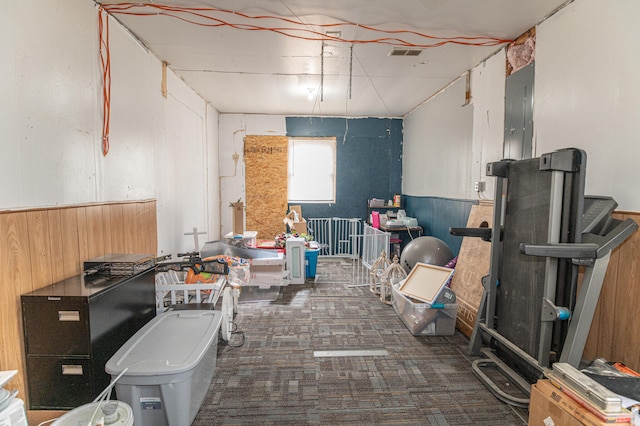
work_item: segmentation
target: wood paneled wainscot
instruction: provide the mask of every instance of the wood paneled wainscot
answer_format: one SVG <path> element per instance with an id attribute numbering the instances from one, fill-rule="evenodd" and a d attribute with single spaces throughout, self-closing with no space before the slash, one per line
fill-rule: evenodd
<path id="1" fill-rule="evenodd" d="M 146 200 L 137 202 L 98 204 L 79 206 L 34 209 L 17 211 L 0 211 L 0 326 L 2 331 L 0 357 L 0 370 L 18 370 L 19 374 L 7 385 L 8 389 L 18 388 L 20 398 L 27 399 L 23 335 L 21 318 L 20 295 L 46 286 L 52 283 L 80 274 L 83 261 L 109 253 L 146 253 L 156 255 L 157 249 L 156 200 Z M 51 417 L 33 411 L 28 413 L 30 424 L 36 424 Z"/>
<path id="2" fill-rule="evenodd" d="M 596 357 L 602 357 L 609 361 L 621 362 L 636 371 L 640 371 L 640 269 L 639 265 L 640 257 L 640 231 L 637 231 L 620 246 L 612 251 L 611 257 L 597 306 L 584 354 L 585 359 L 592 359 Z M 634 212 L 616 212 L 613 216 L 618 219 L 632 218 L 636 223 L 640 224 L 640 213 Z"/>

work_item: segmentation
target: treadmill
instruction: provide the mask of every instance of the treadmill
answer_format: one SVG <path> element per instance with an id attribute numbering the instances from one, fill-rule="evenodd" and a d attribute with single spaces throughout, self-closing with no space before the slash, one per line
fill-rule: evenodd
<path id="1" fill-rule="evenodd" d="M 490 274 L 482 278 L 483 293 L 469 347 L 470 355 L 483 356 L 472 363 L 474 374 L 500 399 L 515 406 L 526 407 L 530 400 L 504 392 L 485 372 L 486 367 L 495 367 L 504 374 L 528 397 L 531 384 L 541 378 L 545 369 L 555 362 L 564 362 L 578 368 L 587 338 L 612 250 L 634 233 L 639 226 L 632 219 L 618 220 L 611 216 L 618 203 L 611 197 L 584 196 L 586 153 L 579 149 L 567 148 L 542 155 L 538 158 L 521 160 L 503 160 L 487 164 L 486 175 L 496 177 L 493 228 L 449 228 L 452 235 L 480 237 L 491 242 Z M 580 266 L 584 268 L 584 275 L 578 292 L 578 274 Z"/>

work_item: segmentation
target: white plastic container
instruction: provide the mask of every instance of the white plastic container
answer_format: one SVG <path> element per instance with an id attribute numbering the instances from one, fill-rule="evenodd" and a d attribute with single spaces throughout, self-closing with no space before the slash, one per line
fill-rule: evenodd
<path id="1" fill-rule="evenodd" d="M 250 259 L 250 279 L 248 284 L 262 288 L 273 286 L 286 286 L 289 284 L 288 273 L 285 272 L 286 259 L 282 253 L 277 253 L 277 256 L 272 258 L 258 258 Z"/>
<path id="2" fill-rule="evenodd" d="M 237 234 L 229 233 L 225 234 L 224 239 L 225 243 L 232 245 L 241 247 L 245 247 L 256 248 L 257 244 L 257 231 L 246 231 L 242 234 Z"/>
<path id="3" fill-rule="evenodd" d="M 411 334 L 415 336 L 446 335 L 453 335 L 455 332 L 455 328 L 458 304 L 445 304 L 433 305 L 426 303 L 417 303 L 410 298 L 401 293 L 395 286 L 392 286 L 392 304 L 396 312 Z"/>
<path id="4" fill-rule="evenodd" d="M 83 405 L 68 412 L 52 423 L 52 426 L 69 426 L 88 425 L 92 426 L 97 425 L 130 426 L 134 425 L 134 418 L 130 406 L 126 403 L 122 401 L 100 401 Z M 104 412 L 108 409 L 103 410 L 103 407 L 108 407 L 114 406 L 112 413 L 108 415 Z"/>
<path id="5" fill-rule="evenodd" d="M 258 258 L 250 259 L 250 277 L 248 282 L 240 284 L 239 303 L 251 302 L 272 302 L 277 300 L 280 294 L 281 287 L 287 286 L 290 281 L 288 275 L 290 274 L 285 269 L 285 256 L 281 253 L 277 253 L 276 256 L 268 258 Z"/>
<path id="6" fill-rule="evenodd" d="M 7 405 L 4 409 L 0 410 L 0 426 L 28 426 L 26 414 L 24 406 L 24 402 L 18 398 L 13 398 Z"/>
<path id="7" fill-rule="evenodd" d="M 250 283 L 256 282 L 252 285 L 265 286 L 275 285 L 284 286 L 288 285 L 288 280 L 285 273 L 285 267 L 286 261 L 284 255 L 281 253 L 277 253 L 275 257 L 269 258 L 258 258 L 250 259 Z"/>
<path id="8" fill-rule="evenodd" d="M 115 379 L 126 367 L 127 371 L 117 381 L 115 387 L 117 397 L 131 406 L 136 426 L 184 426 L 191 425 L 205 397 L 213 377 L 217 356 L 218 331 L 221 324 L 221 313 L 217 311 L 186 310 L 188 311 L 170 311 L 157 316 L 143 327 L 120 348 L 106 364 L 105 371 Z"/>
<path id="9" fill-rule="evenodd" d="M 28 425 L 24 403 L 21 399 L 15 397 L 17 390 L 12 392 L 3 387 L 17 374 L 18 370 L 7 370 L 5 371 L 0 371 L 0 426 L 28 426 Z"/>

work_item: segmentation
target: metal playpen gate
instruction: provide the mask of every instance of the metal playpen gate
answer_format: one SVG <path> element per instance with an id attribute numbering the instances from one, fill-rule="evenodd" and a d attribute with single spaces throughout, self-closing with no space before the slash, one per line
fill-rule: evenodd
<path id="1" fill-rule="evenodd" d="M 369 285 L 371 277 L 370 272 L 374 264 L 384 251 L 388 257 L 390 248 L 390 233 L 382 231 L 367 224 L 364 224 L 362 234 L 353 236 L 354 243 L 362 257 L 354 257 L 353 274 L 353 285 Z"/>
<path id="2" fill-rule="evenodd" d="M 353 258 L 358 256 L 359 252 L 356 245 L 353 240 L 353 236 L 361 234 L 362 230 L 362 220 L 359 218 L 335 218 L 315 218 L 307 219 L 307 226 L 313 233 L 314 238 L 320 245 L 320 251 L 319 256 L 328 256 Z"/>
<path id="3" fill-rule="evenodd" d="M 382 231 L 362 222 L 360 218 L 311 218 L 307 220 L 307 227 L 312 230 L 315 239 L 320 245 L 320 251 L 319 256 L 330 257 L 343 257 L 351 259 L 353 265 L 352 274 L 352 285 L 369 285 L 371 268 L 383 251 L 390 254 L 390 233 Z"/>

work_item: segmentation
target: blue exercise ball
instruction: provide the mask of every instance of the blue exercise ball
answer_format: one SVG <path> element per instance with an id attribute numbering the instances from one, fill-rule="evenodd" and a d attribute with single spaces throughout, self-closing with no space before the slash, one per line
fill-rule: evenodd
<path id="1" fill-rule="evenodd" d="M 445 242 L 435 237 L 429 236 L 423 236 L 414 239 L 407 244 L 401 252 L 400 263 L 408 273 L 418 263 L 422 263 L 439 266 L 445 266 L 454 256 L 451 250 Z"/>

